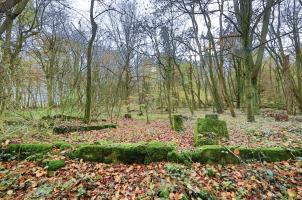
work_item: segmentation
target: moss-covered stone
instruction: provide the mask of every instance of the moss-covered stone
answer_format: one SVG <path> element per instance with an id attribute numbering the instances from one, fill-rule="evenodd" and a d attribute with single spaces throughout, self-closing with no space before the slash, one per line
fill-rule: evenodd
<path id="1" fill-rule="evenodd" d="M 5 149 L 5 152 L 10 154 L 16 156 L 16 159 L 24 159 L 30 156 L 32 156 L 38 154 L 45 154 L 51 151 L 53 146 L 50 144 L 12 144 L 8 145 L 7 149 Z"/>
<path id="2" fill-rule="evenodd" d="M 233 155 L 227 151 L 228 150 L 223 147 L 218 145 L 205 145 L 195 150 L 192 154 L 192 159 L 194 162 L 205 163 L 218 163 L 222 164 L 233 163 L 239 163 L 240 161 Z"/>
<path id="3" fill-rule="evenodd" d="M 197 118 L 197 123 L 194 135 L 194 145 L 196 146 L 209 145 L 219 144 L 219 140 L 223 138 L 228 138 L 228 132 L 226 122 L 224 121 L 209 118 L 205 118 L 203 119 L 199 118 L 198 120 Z"/>
<path id="4" fill-rule="evenodd" d="M 61 134 L 65 133 L 81 131 L 86 131 L 99 130 L 111 128 L 115 128 L 118 127 L 114 124 L 106 124 L 108 125 L 91 126 L 58 126 L 53 128 L 53 132 L 57 134 Z"/>
<path id="5" fill-rule="evenodd" d="M 128 164 L 135 163 L 145 163 L 161 161 L 167 161 L 167 154 L 175 149 L 175 147 L 170 145 L 165 144 L 158 142 L 152 142 L 150 143 L 139 143 L 135 144 L 125 143 L 102 143 L 95 145 L 87 145 L 81 146 L 74 152 L 73 157 L 82 159 L 86 161 L 91 161 L 109 163 L 124 163 Z"/>
<path id="6" fill-rule="evenodd" d="M 124 163 L 128 164 L 135 163 L 145 163 L 165 161 L 190 165 L 192 162 L 207 163 L 214 163 L 225 164 L 234 163 L 259 161 L 276 162 L 291 159 L 302 156 L 302 149 L 263 148 L 225 147 L 217 145 L 206 145 L 196 149 L 193 151 L 185 151 L 179 152 L 175 151 L 175 146 L 171 144 L 167 144 L 159 142 L 141 143 L 132 144 L 130 143 L 114 143 L 103 141 L 101 141 L 96 144 L 87 144 L 79 145 L 75 151 L 70 151 L 70 157 L 74 159 L 82 159 L 85 161 L 91 161 L 107 163 Z M 51 151 L 53 147 L 62 147 L 63 143 L 58 143 L 56 144 L 11 144 L 5 149 L 1 149 L 1 154 L 12 156 L 16 159 L 27 159 L 36 160 L 41 157 L 41 161 L 45 162 L 45 156 L 47 157 L 47 153 Z"/>
<path id="7" fill-rule="evenodd" d="M 197 162 L 205 164 L 207 163 L 234 164 L 242 162 L 240 161 L 249 162 L 258 161 L 275 162 L 292 159 L 298 157 L 302 155 L 302 149 L 294 149 L 290 150 L 279 148 L 247 148 L 225 147 L 217 145 L 206 145 L 192 151 L 185 151 L 179 152 L 173 151 L 168 154 L 168 161 L 171 162 L 185 164 L 189 164 L 193 162 Z M 234 153 L 235 149 L 237 154 Z"/>
<path id="8" fill-rule="evenodd" d="M 172 121 L 173 119 L 173 125 L 172 123 L 173 127 L 172 126 L 173 130 L 178 131 L 182 131 L 184 130 L 183 123 L 183 116 L 181 115 L 173 115 Z"/>
<path id="9" fill-rule="evenodd" d="M 55 171 L 65 166 L 65 161 L 63 160 L 51 160 L 53 161 L 49 161 L 46 163 L 46 167 L 48 171 Z"/>
<path id="10" fill-rule="evenodd" d="M 145 154 L 146 152 L 145 160 L 144 162 L 146 163 L 163 161 L 167 161 L 168 159 L 168 153 L 175 150 L 175 146 L 169 143 L 155 142 L 150 142 L 145 145 Z"/>
<path id="11" fill-rule="evenodd" d="M 292 151 L 280 148 L 240 148 L 230 147 L 226 148 L 218 145 L 207 145 L 209 146 L 204 146 L 197 149 L 192 153 L 192 159 L 194 162 L 205 163 L 217 163 L 224 164 L 235 163 L 239 163 L 242 161 L 248 162 L 255 161 L 259 161 L 276 162 L 290 159 L 302 154 L 301 150 L 292 150 Z M 233 153 L 236 148 L 238 155 L 236 155 Z"/>
<path id="12" fill-rule="evenodd" d="M 64 150 L 71 149 L 72 149 L 72 145 L 64 141 L 58 141 L 54 143 L 53 146 L 53 147 L 58 148 L 62 151 Z"/>
<path id="13" fill-rule="evenodd" d="M 86 161 L 91 161 L 109 163 L 120 163 L 118 162 L 127 163 L 133 163 L 137 162 L 142 163 L 144 159 L 144 157 L 143 148 L 141 144 L 116 144 L 110 143 L 106 144 L 102 143 L 104 144 L 94 145 L 88 145 L 82 146 L 77 149 L 75 153 L 75 156 L 82 159 Z"/>
<path id="14" fill-rule="evenodd" d="M 218 114 L 206 114 L 205 117 L 207 119 L 211 119 L 218 120 Z"/>
<path id="15" fill-rule="evenodd" d="M 178 151 L 173 151 L 168 153 L 168 161 L 170 162 L 182 164 L 188 165 L 192 164 L 192 152 L 188 151 L 176 152 Z"/>
<path id="16" fill-rule="evenodd" d="M 205 132 L 201 134 L 196 134 L 195 137 L 195 146 L 212 145 L 218 145 L 219 143 L 219 139 L 220 139 L 219 135 L 213 132 Z"/>

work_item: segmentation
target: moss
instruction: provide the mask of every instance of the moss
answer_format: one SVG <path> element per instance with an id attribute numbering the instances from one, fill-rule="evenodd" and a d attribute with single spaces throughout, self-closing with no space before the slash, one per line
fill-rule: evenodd
<path id="1" fill-rule="evenodd" d="M 292 153 L 291 151 L 285 149 L 279 148 L 258 148 L 254 149 L 242 148 L 238 148 L 238 149 L 240 153 L 239 155 L 240 157 L 241 158 L 245 160 L 253 160 L 272 162 L 276 162 L 286 160 L 288 160 L 294 157 L 295 152 Z"/>
<path id="2" fill-rule="evenodd" d="M 143 144 L 114 144 L 112 150 L 113 154 L 116 154 L 116 160 L 111 160 L 111 162 L 119 162 L 128 164 L 135 163 L 143 163 L 144 161 L 145 153 L 145 149 Z"/>
<path id="3" fill-rule="evenodd" d="M 181 152 L 173 151 L 168 153 L 168 161 L 171 162 L 182 164 L 188 165 L 192 164 L 192 153 L 189 151 L 183 151 Z"/>
<path id="4" fill-rule="evenodd" d="M 83 145 L 78 147 L 78 148 L 72 155 L 73 158 L 78 158 L 82 159 L 86 161 L 91 161 L 109 163 L 124 163 L 128 164 L 135 163 L 145 163 L 161 161 L 166 161 L 168 156 L 166 155 L 171 151 L 173 151 L 176 147 L 158 142 L 132 144 L 128 143 L 109 143 L 105 142 L 100 144 L 92 145 Z"/>
<path id="5" fill-rule="evenodd" d="M 226 148 L 218 145 L 207 145 L 209 146 L 204 146 L 195 150 L 192 154 L 192 159 L 194 162 L 207 163 L 218 163 L 223 164 L 236 163 L 240 163 L 242 159 L 244 162 L 259 161 L 276 162 L 280 161 L 292 159 L 296 155 L 301 154 L 301 150 L 297 150 L 291 151 L 285 149 L 279 148 L 240 148 L 230 147 Z M 234 152 L 235 148 L 239 151 L 238 157 L 229 151 Z"/>
<path id="6" fill-rule="evenodd" d="M 50 144 L 10 144 L 6 150 L 6 152 L 16 156 L 17 159 L 24 159 L 30 156 L 32 156 L 36 154 L 45 154 L 51 151 L 52 149 L 52 145 Z"/>
<path id="7" fill-rule="evenodd" d="M 55 171 L 65 166 L 65 161 L 63 160 L 51 160 L 53 161 L 49 161 L 46 163 L 46 167 L 48 171 Z"/>
<path id="8" fill-rule="evenodd" d="M 217 133 L 211 132 L 206 132 L 202 134 L 196 134 L 195 137 L 195 146 L 212 145 L 217 145 L 219 144 L 219 140 L 220 138 Z"/>
<path id="9" fill-rule="evenodd" d="M 195 150 L 192 154 L 192 159 L 194 162 L 205 163 L 218 163 L 222 164 L 231 163 L 238 163 L 239 161 L 237 158 L 232 155 L 229 154 L 226 149 L 220 146 L 216 145 L 205 145 Z"/>
<path id="10" fill-rule="evenodd" d="M 155 142 L 156 141 L 148 143 L 147 142 L 145 149 L 146 154 L 145 163 L 156 162 L 163 161 L 167 161 L 168 159 L 168 153 L 175 150 L 175 146 L 173 144 L 169 143 Z"/>
<path id="11" fill-rule="evenodd" d="M 53 147 L 58 148 L 62 151 L 68 149 L 72 149 L 72 145 L 66 142 L 62 141 L 58 141 L 54 143 L 53 146 Z"/>
<path id="12" fill-rule="evenodd" d="M 195 146 L 208 145 L 218 144 L 220 139 L 224 137 L 228 138 L 228 132 L 226 122 L 224 121 L 208 118 L 202 119 L 198 118 L 200 119 L 197 119 L 197 123 L 194 135 L 194 144 Z"/>
<path id="13" fill-rule="evenodd" d="M 173 120 L 172 118 L 173 122 L 173 130 L 178 131 L 182 131 L 184 130 L 183 125 L 183 116 L 181 115 L 173 115 Z"/>
<path id="14" fill-rule="evenodd" d="M 142 144 L 129 144 L 107 143 L 102 143 L 104 144 L 94 145 L 87 145 L 79 147 L 76 151 L 74 155 L 75 157 L 80 158 L 86 161 L 91 161 L 109 163 L 143 163 L 144 161 L 145 154 L 144 152 L 144 148 Z"/>
<path id="15" fill-rule="evenodd" d="M 211 119 L 218 120 L 218 114 L 206 114 L 205 117 L 207 119 Z"/>
<path id="16" fill-rule="evenodd" d="M 197 131 L 198 133 L 209 132 L 213 132 L 221 136 L 228 137 L 228 133 L 227 126 L 225 121 L 218 120 L 206 118 L 204 119 L 198 119 L 197 122 Z"/>
<path id="17" fill-rule="evenodd" d="M 70 132 L 84 131 L 99 130 L 111 128 L 115 128 L 118 127 L 114 124 L 106 124 L 108 125 L 91 126 L 58 126 L 53 128 L 53 132 L 57 134 L 69 133 Z"/>

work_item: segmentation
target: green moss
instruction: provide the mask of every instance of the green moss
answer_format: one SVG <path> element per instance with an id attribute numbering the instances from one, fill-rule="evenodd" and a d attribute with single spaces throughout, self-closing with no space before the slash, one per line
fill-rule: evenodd
<path id="1" fill-rule="evenodd" d="M 224 121 L 208 118 L 202 119 L 198 118 L 200 119 L 197 119 L 197 123 L 194 135 L 194 145 L 196 146 L 209 145 L 219 144 L 219 140 L 224 137 L 228 138 L 228 132 L 226 122 Z"/>
<path id="2" fill-rule="evenodd" d="M 181 115 L 173 115 L 173 120 L 172 118 L 173 122 L 173 130 L 178 131 L 182 131 L 184 130 L 183 125 L 183 116 Z"/>
<path id="3" fill-rule="evenodd" d="M 204 146 L 195 150 L 192 154 L 192 159 L 194 162 L 207 163 L 218 163 L 223 164 L 236 163 L 240 163 L 241 160 L 246 162 L 257 161 L 277 162 L 278 161 L 288 160 L 294 157 L 294 155 L 301 154 L 301 150 L 290 151 L 285 149 L 279 148 L 242 148 L 228 147 L 228 149 L 224 147 L 216 145 L 207 145 L 209 146 Z M 240 155 L 235 156 L 232 152 L 237 149 Z"/>
<path id="4" fill-rule="evenodd" d="M 198 119 L 197 122 L 197 131 L 198 133 L 209 132 L 213 132 L 221 136 L 228 137 L 228 133 L 227 126 L 225 121 L 218 120 L 206 118 L 204 119 Z"/>
<path id="5" fill-rule="evenodd" d="M 52 145 L 50 144 L 10 144 L 6 150 L 6 153 L 9 153 L 16 156 L 17 159 L 24 159 L 30 156 L 32 156 L 36 154 L 45 154 L 51 151 L 52 149 Z"/>
<path id="6" fill-rule="evenodd" d="M 206 132 L 202 134 L 196 134 L 195 137 L 195 146 L 212 145 L 217 145 L 219 144 L 219 140 L 220 138 L 217 133 L 211 132 Z"/>
<path id="7" fill-rule="evenodd" d="M 66 142 L 62 141 L 58 141 L 54 143 L 53 146 L 53 147 L 58 148 L 62 151 L 68 149 L 72 149 L 72 145 Z"/>
<path id="8" fill-rule="evenodd" d="M 168 153 L 168 161 L 171 162 L 183 164 L 188 165 L 192 164 L 192 153 L 189 151 L 183 151 L 181 152 L 173 151 Z"/>
<path id="9" fill-rule="evenodd" d="M 145 157 L 145 163 L 156 162 L 163 161 L 167 161 L 168 159 L 168 153 L 175 150 L 175 146 L 174 145 L 170 143 L 155 142 L 151 142 L 146 144 L 145 149 L 146 156 Z"/>
<path id="10" fill-rule="evenodd" d="M 51 160 L 53 161 L 49 161 L 46 163 L 46 167 L 48 171 L 55 171 L 65 166 L 65 161 L 63 160 Z"/>
<path id="11" fill-rule="evenodd" d="M 92 161 L 108 163 L 139 163 L 143 163 L 145 154 L 144 152 L 144 148 L 142 144 L 126 144 L 110 143 L 106 143 L 108 144 L 102 143 L 104 144 L 94 145 L 88 145 L 82 146 L 77 149 L 75 153 L 75 157 L 80 158 L 87 161 Z"/>
<path id="12" fill-rule="evenodd" d="M 133 163 L 145 163 L 161 161 L 167 161 L 167 154 L 175 149 L 175 147 L 168 144 L 164 144 L 159 142 L 141 143 L 134 144 L 126 143 L 108 143 L 104 142 L 106 143 L 102 143 L 95 145 L 87 145 L 81 146 L 74 152 L 73 157 L 82 159 L 87 161 L 91 161 L 109 163 L 124 163 L 128 164 Z"/>
<path id="13" fill-rule="evenodd" d="M 286 160 L 288 160 L 294 157 L 295 152 L 292 153 L 291 151 L 285 149 L 279 148 L 258 148 L 254 149 L 242 148 L 238 148 L 239 152 L 240 152 L 239 157 L 244 160 L 254 160 L 272 162 L 276 162 Z"/>

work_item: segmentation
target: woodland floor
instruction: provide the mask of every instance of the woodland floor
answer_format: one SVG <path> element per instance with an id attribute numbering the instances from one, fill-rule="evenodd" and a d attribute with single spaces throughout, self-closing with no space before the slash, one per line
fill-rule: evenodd
<path id="1" fill-rule="evenodd" d="M 195 163 L 191 166 L 185 166 L 168 163 L 155 163 L 148 165 L 140 165 L 136 164 L 130 165 L 93 163 L 70 160 L 62 156 L 58 150 L 52 153 L 53 159 L 65 159 L 67 165 L 53 174 L 47 174 L 47 170 L 40 164 L 36 162 L 20 161 L 0 162 L 0 199 L 122 199 L 164 199 L 180 199 L 186 195 L 191 199 L 211 199 L 210 196 L 222 199 L 302 199 L 302 160 L 297 160 L 275 163 L 258 163 L 234 165 L 204 165 Z M 189 117 L 185 122 L 186 131 L 178 133 L 170 129 L 166 115 L 154 115 L 149 125 L 145 123 L 144 117 L 138 117 L 133 112 L 132 116 L 136 119 L 129 120 L 121 119 L 117 120 L 118 128 L 98 131 L 80 132 L 58 135 L 53 134 L 51 130 L 39 122 L 30 123 L 30 126 L 22 125 L 18 129 L 13 124 L 6 129 L 9 134 L 0 136 L 3 143 L 19 143 L 52 142 L 62 140 L 74 144 L 107 140 L 118 142 L 134 142 L 158 140 L 165 142 L 175 142 L 179 149 L 193 149 L 193 128 L 198 117 L 204 117 L 205 111 L 198 111 L 192 117 L 186 112 L 181 113 Z M 277 122 L 272 118 L 259 115 L 256 123 L 247 123 L 244 113 L 237 111 L 237 118 L 232 118 L 228 113 L 220 115 L 219 118 L 227 121 L 230 138 L 221 144 L 236 146 L 261 147 L 281 146 L 286 147 L 302 147 L 302 129 L 301 116 L 290 117 L 289 122 Z"/>
<path id="2" fill-rule="evenodd" d="M 95 131 L 78 132 L 62 134 L 53 134 L 51 129 L 47 129 L 47 120 L 42 123 L 42 127 L 46 127 L 41 129 L 41 121 L 28 126 L 24 125 L 17 129 L 15 125 L 9 126 L 14 130 L 6 132 L 12 132 L 14 133 L 4 135 L 2 140 L 8 139 L 10 143 L 24 143 L 45 142 L 64 141 L 73 144 L 86 143 L 90 143 L 104 140 L 116 142 L 132 142 L 134 143 L 143 141 L 147 142 L 152 140 L 167 142 L 173 142 L 177 145 L 179 149 L 190 149 L 194 148 L 193 143 L 193 135 L 196 119 L 203 116 L 211 111 L 200 111 L 191 116 L 185 112 L 181 113 L 189 118 L 184 121 L 185 127 L 185 131 L 180 133 L 172 130 L 169 125 L 166 114 L 161 114 L 153 115 L 157 118 L 152 120 L 147 124 L 143 117 L 138 117 L 133 114 L 134 119 L 118 119 L 114 122 L 119 126 L 115 129 L 107 129 Z M 246 122 L 246 115 L 237 110 L 237 117 L 233 118 L 227 113 L 219 115 L 219 118 L 227 122 L 229 134 L 229 139 L 221 142 L 224 145 L 254 147 L 301 147 L 302 143 L 302 116 L 292 116 L 288 122 L 276 122 L 273 118 L 260 115 L 256 117 L 256 122 L 252 123 Z M 80 123 L 76 121 L 68 122 L 56 121 L 55 124 L 73 125 Z M 95 122 L 93 124 L 107 124 L 110 122 Z"/>
<path id="3" fill-rule="evenodd" d="M 83 199 L 161 199 L 180 199 L 186 195 L 190 199 L 225 199 L 252 199 L 256 200 L 263 199 L 301 199 L 302 195 L 302 174 L 301 161 L 295 161 L 275 163 L 257 163 L 242 165 L 202 165 L 197 163 L 189 167 L 166 163 L 155 163 L 148 165 L 126 165 L 120 164 L 110 165 L 98 163 L 87 163 L 71 160 L 67 160 L 67 165 L 59 170 L 53 175 L 47 175 L 47 171 L 42 167 L 35 163 L 31 162 L 16 162 L 0 163 L 0 199 L 74 199 L 78 198 Z"/>

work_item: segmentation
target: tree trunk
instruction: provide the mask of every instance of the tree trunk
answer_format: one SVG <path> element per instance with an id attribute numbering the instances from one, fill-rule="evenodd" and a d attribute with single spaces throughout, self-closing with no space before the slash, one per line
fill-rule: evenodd
<path id="1" fill-rule="evenodd" d="M 87 55 L 87 71 L 86 78 L 87 82 L 86 89 L 86 99 L 85 112 L 84 121 L 85 123 L 89 123 L 91 119 L 91 104 L 92 98 L 91 100 L 92 92 L 92 87 L 91 89 L 92 82 L 91 78 L 92 58 L 93 44 L 96 37 L 97 29 L 97 25 L 94 18 L 93 13 L 94 15 L 94 4 L 95 0 L 91 0 L 90 13 L 90 18 L 92 34 L 88 44 Z"/>

